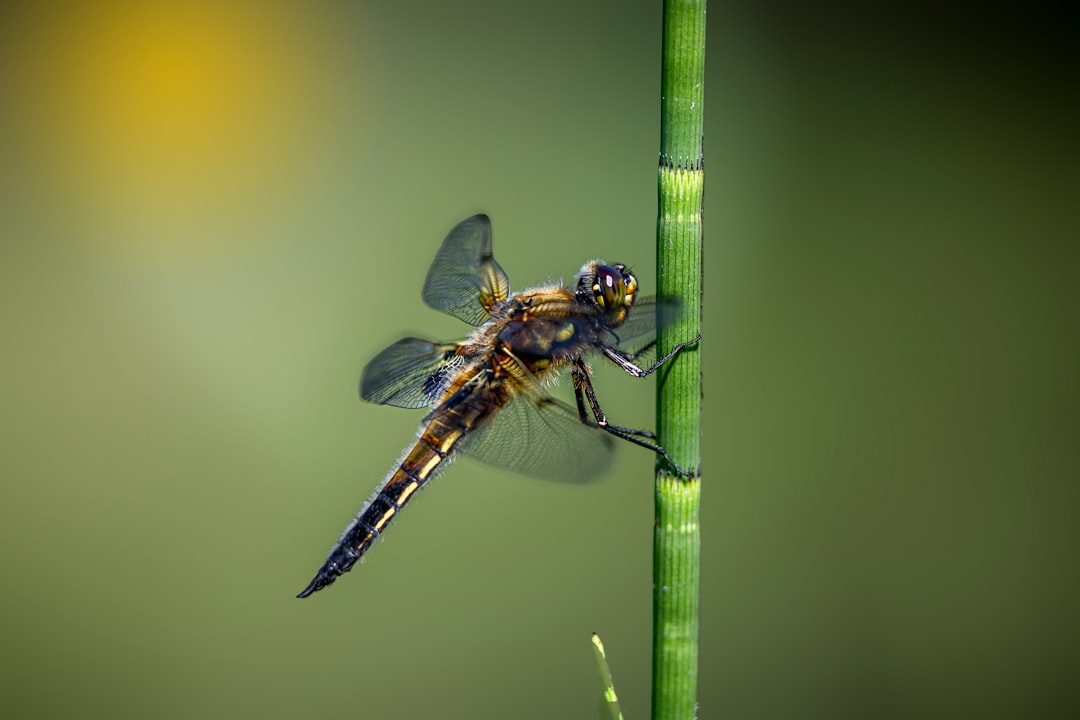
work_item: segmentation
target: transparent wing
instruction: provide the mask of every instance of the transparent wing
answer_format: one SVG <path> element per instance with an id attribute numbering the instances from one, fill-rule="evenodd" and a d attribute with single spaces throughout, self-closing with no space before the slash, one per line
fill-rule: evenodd
<path id="1" fill-rule="evenodd" d="M 455 344 L 438 344 L 416 338 L 405 338 L 387 347 L 365 366 L 360 381 L 360 394 L 363 399 L 377 403 L 407 408 L 427 407 L 438 400 L 437 393 L 447 372 L 453 369 L 458 358 Z"/>
<path id="2" fill-rule="evenodd" d="M 431 307 L 456 317 L 475 326 L 487 320 L 495 302 L 505 299 L 509 293 L 509 278 L 493 258 L 491 222 L 487 215 L 477 214 L 463 221 L 453 228 L 443 242 L 428 272 L 423 291 L 423 299 Z"/>
<path id="3" fill-rule="evenodd" d="M 543 479 L 580 483 L 596 479 L 610 468 L 614 442 L 609 434 L 582 423 L 576 410 L 546 395 L 530 395 L 514 399 L 487 424 L 464 438 L 458 447 L 461 451 L 486 463 Z"/>
<path id="4" fill-rule="evenodd" d="M 655 346 L 658 326 L 667 326 L 678 320 L 681 314 L 681 305 L 677 298 L 667 298 L 648 297 L 639 299 L 632 307 L 625 322 L 619 327 L 608 331 L 610 344 L 633 357 L 638 364 L 651 364 L 655 356 Z"/>

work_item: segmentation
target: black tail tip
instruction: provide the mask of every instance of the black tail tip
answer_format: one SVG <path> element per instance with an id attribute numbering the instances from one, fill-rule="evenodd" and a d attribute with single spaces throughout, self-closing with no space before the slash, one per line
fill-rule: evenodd
<path id="1" fill-rule="evenodd" d="M 334 579 L 332 576 L 328 578 L 320 573 L 320 574 L 315 577 L 304 590 L 295 597 L 300 598 L 306 598 L 326 586 L 332 583 Z"/>
<path id="2" fill-rule="evenodd" d="M 295 597 L 302 599 L 309 596 L 327 586 L 333 583 L 340 574 L 336 564 L 329 563 L 321 568 L 315 577 L 303 591 Z"/>

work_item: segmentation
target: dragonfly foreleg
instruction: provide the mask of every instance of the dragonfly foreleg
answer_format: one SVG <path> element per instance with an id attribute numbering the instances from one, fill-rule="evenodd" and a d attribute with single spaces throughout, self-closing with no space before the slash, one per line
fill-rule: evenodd
<path id="1" fill-rule="evenodd" d="M 654 339 L 642 347 L 635 351 L 625 355 L 626 359 L 634 362 L 638 357 L 651 350 L 656 346 L 658 340 Z"/>
<path id="2" fill-rule="evenodd" d="M 635 353 L 627 353 L 615 347 L 607 345 L 599 345 L 598 349 L 608 358 L 617 364 L 626 372 L 636 377 L 645 377 L 660 368 L 685 348 L 697 344 L 700 340 L 700 334 L 692 340 L 676 345 L 672 350 L 649 367 L 643 369 L 634 364 L 633 360 L 645 350 L 651 348 L 651 344 Z"/>

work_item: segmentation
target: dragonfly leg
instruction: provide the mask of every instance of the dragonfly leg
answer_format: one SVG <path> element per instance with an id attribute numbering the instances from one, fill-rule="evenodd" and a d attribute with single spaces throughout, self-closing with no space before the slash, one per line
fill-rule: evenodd
<path id="1" fill-rule="evenodd" d="M 615 426 L 610 426 L 600 406 L 591 382 L 591 378 L 588 369 L 580 358 L 575 361 L 572 371 L 572 379 L 580 418 L 583 423 L 604 428 L 613 427 L 620 432 L 638 437 L 655 438 L 655 434 L 650 431 L 627 428 Z M 594 420 L 590 418 L 586 406 L 586 399 L 593 416 Z"/>
<path id="2" fill-rule="evenodd" d="M 669 361 L 685 348 L 697 344 L 701 338 L 700 333 L 696 338 L 677 345 L 668 353 L 648 368 L 643 369 L 634 364 L 633 360 L 645 350 L 651 348 L 651 344 L 636 353 L 630 354 L 608 345 L 601 345 L 597 348 L 602 351 L 605 356 L 617 364 L 626 372 L 636 377 L 645 377 L 658 369 Z"/>
<path id="3" fill-rule="evenodd" d="M 625 357 L 629 360 L 634 361 L 640 356 L 654 348 L 658 342 L 654 339 L 646 345 L 631 353 L 627 353 Z"/>
<path id="4" fill-rule="evenodd" d="M 681 468 L 659 444 L 648 441 L 656 436 L 652 432 L 611 425 L 600 406 L 587 368 L 581 358 L 576 358 L 572 368 L 572 377 L 579 414 L 584 424 L 601 429 L 617 437 L 652 451 L 661 457 L 679 476 L 688 477 L 692 475 Z M 593 415 L 590 419 L 586 407 L 586 402 Z"/>

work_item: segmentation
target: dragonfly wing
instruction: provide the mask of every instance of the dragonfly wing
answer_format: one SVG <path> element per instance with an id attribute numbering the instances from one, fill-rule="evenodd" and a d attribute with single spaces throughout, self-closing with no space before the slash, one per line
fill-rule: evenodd
<path id="1" fill-rule="evenodd" d="M 613 346 L 635 358 L 635 362 L 642 366 L 651 364 L 655 356 L 655 345 L 658 327 L 667 327 L 681 317 L 681 304 L 677 298 L 668 298 L 646 297 L 639 300 L 633 305 L 624 324 L 608 332 Z"/>
<path id="2" fill-rule="evenodd" d="M 584 482 L 595 479 L 609 469 L 614 443 L 609 434 L 583 423 L 575 409 L 547 395 L 531 393 L 513 400 L 483 427 L 476 430 L 461 441 L 460 449 L 470 456 L 489 464 L 540 478 L 570 482 Z"/>
<path id="3" fill-rule="evenodd" d="M 360 382 L 360 394 L 363 399 L 377 403 L 407 408 L 427 407 L 437 401 L 438 393 L 447 374 L 459 359 L 456 344 L 438 344 L 416 338 L 405 338 L 387 347 L 365 366 Z"/>
<path id="4" fill-rule="evenodd" d="M 489 318 L 491 309 L 496 302 L 506 299 L 509 294 L 509 279 L 492 255 L 492 231 L 489 216 L 479 213 L 463 221 L 453 228 L 445 239 L 428 272 L 423 291 L 423 299 L 429 306 L 477 326 Z"/>

